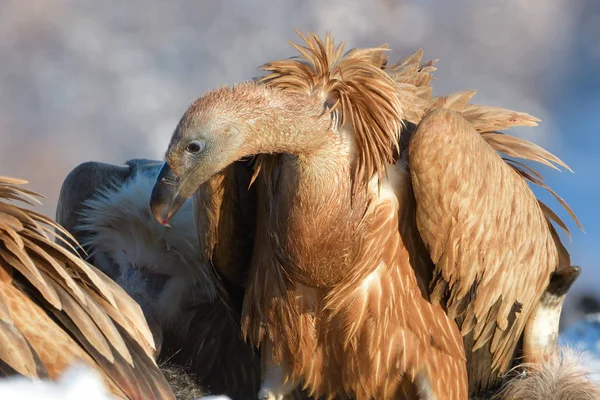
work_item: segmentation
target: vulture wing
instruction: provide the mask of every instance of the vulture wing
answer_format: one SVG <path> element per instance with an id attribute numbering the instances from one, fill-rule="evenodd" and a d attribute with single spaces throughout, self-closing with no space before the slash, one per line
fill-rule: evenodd
<path id="1" fill-rule="evenodd" d="M 129 296 L 102 273 L 52 240 L 53 230 L 60 231 L 64 237 L 69 237 L 68 233 L 52 220 L 24 206 L 35 204 L 37 194 L 19 186 L 27 182 L 0 176 L 0 349 L 0 370 L 5 375 L 19 373 L 32 378 L 43 377 L 55 378 L 76 360 L 81 360 L 102 372 L 105 382 L 115 395 L 125 398 L 140 399 L 167 399 L 175 398 L 153 360 L 153 343 L 150 332 L 139 307 Z"/>
<path id="2" fill-rule="evenodd" d="M 501 158 L 496 149 L 508 155 L 541 162 L 553 166 L 553 162 L 565 166 L 559 159 L 537 146 L 525 140 L 495 132 L 513 126 L 535 126 L 537 119 L 527 114 L 491 107 L 476 106 L 468 103 L 474 92 L 470 91 L 432 100 L 410 141 L 408 155 L 413 187 L 417 205 L 416 220 L 419 231 L 435 265 L 430 295 L 434 304 L 441 303 L 446 307 L 449 315 L 459 323 L 469 358 L 469 373 L 471 384 L 486 388 L 493 384 L 508 367 L 525 325 L 549 283 L 551 274 L 559 268 L 559 249 L 564 250 L 550 223 L 551 218 L 561 226 L 565 226 L 549 208 L 538 201 L 524 178 L 546 187 L 538 173 L 523 164 Z"/>
<path id="3" fill-rule="evenodd" d="M 393 65 L 383 68 L 396 81 L 403 106 L 406 128 L 400 139 L 401 157 L 409 162 L 417 204 L 416 221 L 422 238 L 405 235 L 413 267 L 425 283 L 430 282 L 429 295 L 434 303 L 442 302 L 462 329 L 467 352 L 471 392 L 490 387 L 507 368 L 524 326 L 548 283 L 552 270 L 570 268 L 569 254 L 561 243 L 550 221 L 554 221 L 568 233 L 566 226 L 547 206 L 537 200 L 526 183 L 525 179 L 547 189 L 573 214 L 564 201 L 543 183 L 543 178 L 533 169 L 517 161 L 501 157 L 494 149 L 510 156 L 536 161 L 554 167 L 553 162 L 566 167 L 559 159 L 532 143 L 496 131 L 514 126 L 534 126 L 538 120 L 530 115 L 500 108 L 479 106 L 468 103 L 476 91 L 458 92 L 446 97 L 431 98 L 431 79 L 437 60 L 421 63 L 423 52 L 420 50 Z"/>

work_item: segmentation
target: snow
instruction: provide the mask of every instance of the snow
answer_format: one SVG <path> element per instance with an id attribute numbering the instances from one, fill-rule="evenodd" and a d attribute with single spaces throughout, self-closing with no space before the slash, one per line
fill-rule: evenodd
<path id="1" fill-rule="evenodd" d="M 97 372 L 83 364 L 74 364 L 60 377 L 56 381 L 46 380 L 32 380 L 25 377 L 11 377 L 0 379 L 0 399 L 7 400 L 80 400 L 85 398 L 87 400 L 115 400 L 116 398 L 107 392 L 100 376 Z M 228 396 L 204 396 L 199 399 L 206 400 L 231 400 Z"/>
<path id="2" fill-rule="evenodd" d="M 33 380 L 23 377 L 11 377 L 0 380 L 0 398 L 8 400 L 79 400 L 83 398 L 87 400 L 115 400 L 105 388 L 99 374 L 82 364 L 75 364 L 60 377 L 56 381 L 44 380 Z"/>

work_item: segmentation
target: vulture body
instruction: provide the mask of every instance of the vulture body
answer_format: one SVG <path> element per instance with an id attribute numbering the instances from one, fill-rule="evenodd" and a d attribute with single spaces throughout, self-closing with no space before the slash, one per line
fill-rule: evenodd
<path id="1" fill-rule="evenodd" d="M 100 373 L 107 388 L 118 398 L 137 399 L 174 399 L 173 394 L 154 360 L 155 351 L 153 338 L 139 306 L 117 285 L 101 272 L 53 241 L 54 230 L 63 232 L 65 240 L 73 240 L 60 226 L 50 219 L 29 208 L 38 202 L 36 193 L 22 187 L 26 181 L 0 176 L 0 374 L 4 376 L 19 374 L 33 379 L 44 378 L 57 379 L 72 363 L 83 362 Z"/>
<path id="2" fill-rule="evenodd" d="M 530 142 L 497 132 L 515 126 L 535 126 L 537 119 L 522 112 L 470 104 L 474 90 L 432 99 L 429 83 L 434 62 L 420 65 L 421 51 L 389 67 L 384 53 L 388 48 L 355 49 L 343 55 L 343 46 L 335 47 L 328 34 L 324 43 L 314 35 L 303 37 L 306 47 L 293 44 L 301 58 L 276 61 L 262 67 L 270 73 L 259 81 L 215 90 L 195 101 L 184 114 L 173 135 L 150 202 L 156 220 L 167 224 L 185 200 L 212 176 L 241 158 L 258 154 L 254 177 L 258 201 L 255 245 L 244 299 L 243 330 L 250 342 L 262 348 L 263 382 L 259 398 L 278 399 L 299 383 L 315 396 L 389 399 L 414 397 L 456 399 L 497 385 L 509 367 L 526 324 L 542 298 L 553 272 L 570 266 L 558 250 L 561 246 L 551 221 L 566 229 L 564 223 L 533 195 L 527 180 L 547 188 L 539 174 L 526 165 L 498 154 L 565 166 L 558 158 Z"/>
<path id="3" fill-rule="evenodd" d="M 171 220 L 170 227 L 164 227 L 155 221 L 148 206 L 148 199 L 162 162 L 150 160 L 130 160 L 123 166 L 92 162 L 83 163 L 70 172 L 63 184 L 57 210 L 57 218 L 78 240 L 88 255 L 88 261 L 108 275 L 140 304 L 160 349 L 159 362 L 174 389 L 185 391 L 192 382 L 188 380 L 178 383 L 169 378 L 181 378 L 180 368 L 198 382 L 205 393 L 223 394 L 241 399 L 258 390 L 260 372 L 257 355 L 242 339 L 239 324 L 240 303 L 225 295 L 236 291 L 227 291 L 221 286 L 222 278 L 216 275 L 211 265 L 212 259 L 208 246 L 199 248 L 191 200 L 182 206 L 181 215 Z M 233 188 L 219 186 L 206 197 L 206 206 L 210 207 L 227 189 L 230 194 Z M 228 247 L 222 251 L 237 254 L 244 252 L 230 247 L 230 241 L 222 235 L 224 240 L 218 245 Z M 218 228 L 208 210 L 203 216 L 216 233 Z M 238 179 L 244 168 L 242 164 L 238 169 Z M 231 197 L 232 206 L 237 201 Z"/>

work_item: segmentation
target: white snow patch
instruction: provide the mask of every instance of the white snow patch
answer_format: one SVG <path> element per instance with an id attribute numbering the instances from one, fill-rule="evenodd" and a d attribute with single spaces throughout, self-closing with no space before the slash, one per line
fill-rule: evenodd
<path id="1" fill-rule="evenodd" d="M 0 399 L 7 400 L 116 400 L 116 397 L 112 396 L 106 388 L 100 376 L 96 371 L 81 363 L 78 363 L 73 365 L 60 377 L 55 381 L 43 379 L 41 380 L 34 380 L 21 376 L 14 376 L 0 379 Z M 204 396 L 195 400 L 232 400 L 228 397 L 223 395 L 217 395 L 215 396 Z"/>
<path id="2" fill-rule="evenodd" d="M 11 377 L 0 379 L 0 398 L 4 400 L 78 400 L 85 398 L 87 400 L 115 400 L 113 396 L 109 395 L 98 373 L 90 368 L 83 364 L 74 364 L 60 377 L 56 381 L 46 380 L 32 380 L 28 378 L 20 376 Z"/>

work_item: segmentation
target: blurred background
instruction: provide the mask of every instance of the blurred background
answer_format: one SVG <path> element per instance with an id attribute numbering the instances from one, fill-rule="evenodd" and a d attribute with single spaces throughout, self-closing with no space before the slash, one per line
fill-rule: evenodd
<path id="1" fill-rule="evenodd" d="M 600 115 L 600 0 L 587 0 L 417 1 L 399 0 L 294 0 L 284 1 L 214 0 L 178 2 L 54 0 L 3 0 L 0 5 L 0 174 L 28 179 L 32 189 L 47 195 L 42 212 L 53 216 L 62 179 L 79 163 L 91 160 L 119 164 L 130 158 L 162 158 L 174 127 L 190 102 L 211 88 L 249 79 L 259 74 L 256 67 L 270 60 L 296 55 L 286 41 L 297 39 L 294 28 L 323 35 L 330 30 L 336 40 L 347 41 L 347 48 L 390 44 L 392 61 L 424 47 L 426 59 L 440 59 L 433 91 L 437 96 L 464 89 L 478 89 L 474 102 L 524 111 L 543 119 L 539 127 L 511 131 L 545 147 L 571 166 L 575 174 L 538 167 L 549 183 L 572 207 L 587 231 L 582 234 L 552 197 L 537 189 L 536 193 L 557 211 L 572 230 L 572 242 L 562 235 L 574 263 L 583 267 L 583 273 L 567 301 L 564 327 L 582 316 L 583 309 L 597 310 L 600 284 L 597 250 L 600 246 L 600 178 L 599 137 Z"/>

